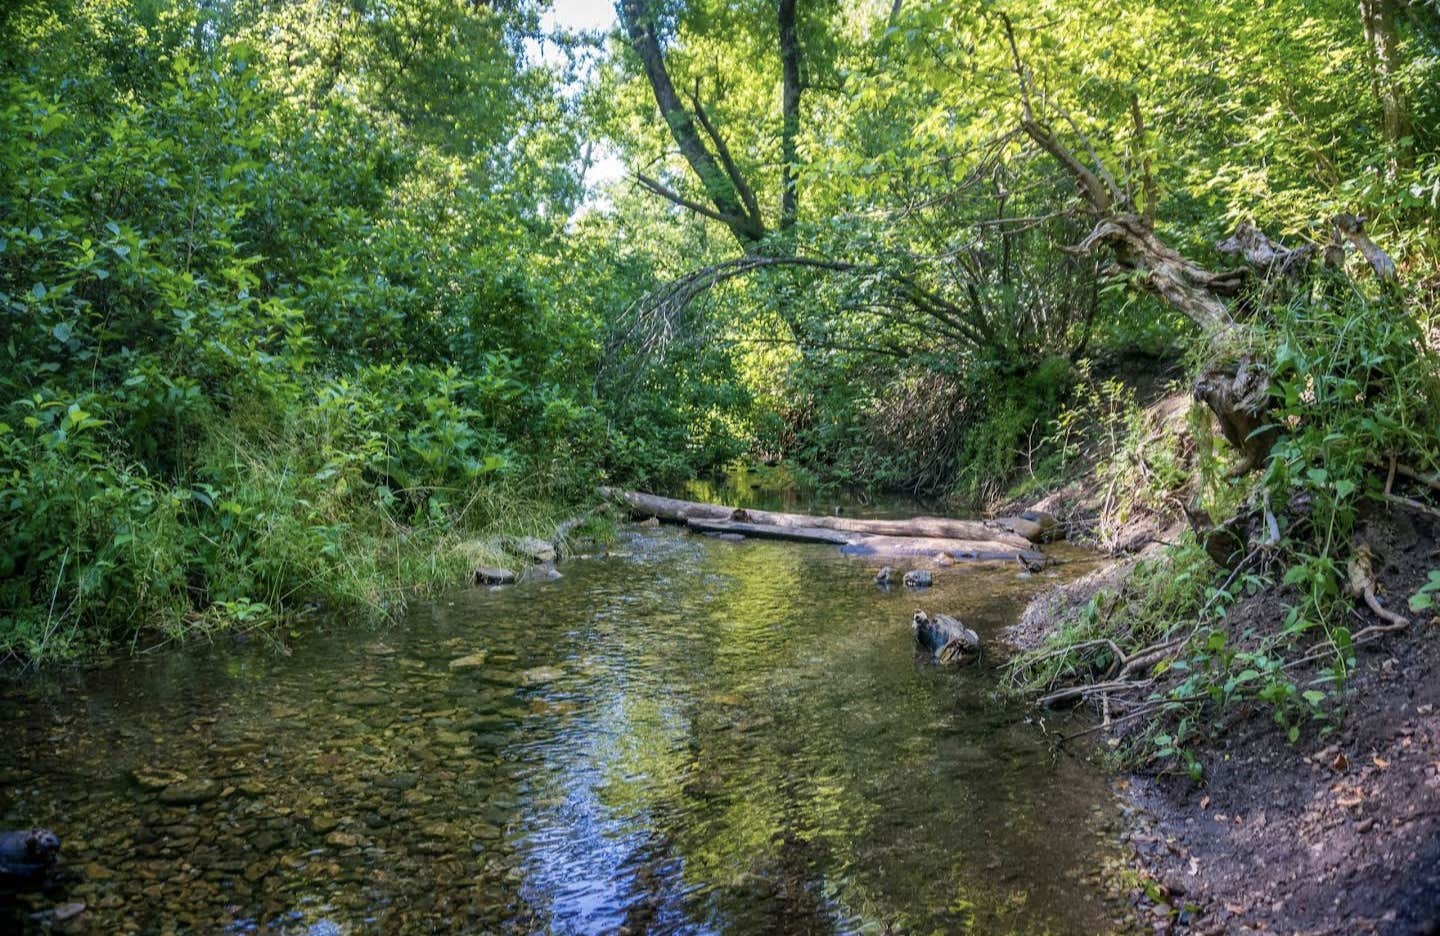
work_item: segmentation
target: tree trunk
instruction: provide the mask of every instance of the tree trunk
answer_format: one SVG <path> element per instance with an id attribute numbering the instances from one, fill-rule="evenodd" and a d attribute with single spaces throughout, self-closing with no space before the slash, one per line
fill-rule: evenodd
<path id="1" fill-rule="evenodd" d="M 798 215 L 798 195 L 796 175 L 800 99 L 802 90 L 800 72 L 800 51 L 796 25 L 796 0 L 779 0 L 778 7 L 779 42 L 783 79 L 782 102 L 782 138 L 781 203 L 779 229 L 787 238 L 786 250 L 793 250 L 792 236 Z"/>
<path id="2" fill-rule="evenodd" d="M 693 118 L 682 102 L 667 71 L 655 26 L 654 14 L 646 0 L 622 0 L 619 6 L 621 18 L 632 46 L 640 60 L 662 116 L 679 150 L 698 178 L 715 211 L 707 211 L 668 192 L 657 184 L 646 184 L 653 190 L 724 223 L 744 248 L 749 251 L 765 237 L 765 229 L 758 212 L 752 212 L 732 177 L 707 147 Z"/>
<path id="3" fill-rule="evenodd" d="M 1102 215 L 1090 234 L 1073 251 L 1088 254 L 1097 246 L 1104 244 L 1112 248 L 1118 265 L 1126 270 L 1144 274 L 1139 286 L 1169 304 L 1204 328 L 1223 329 L 1235 324 L 1226 299 L 1237 295 L 1247 276 L 1245 271 L 1212 272 L 1189 260 L 1161 241 L 1143 216 L 1128 213 Z"/>
<path id="4" fill-rule="evenodd" d="M 1384 140 L 1396 149 L 1397 157 L 1402 164 L 1408 164 L 1408 146 L 1403 141 L 1411 135 L 1411 122 L 1408 102 L 1399 81 L 1401 62 L 1395 23 L 1396 0 L 1360 0 L 1359 7 L 1366 41 L 1370 52 L 1376 95 L 1382 110 L 1382 124 Z"/>

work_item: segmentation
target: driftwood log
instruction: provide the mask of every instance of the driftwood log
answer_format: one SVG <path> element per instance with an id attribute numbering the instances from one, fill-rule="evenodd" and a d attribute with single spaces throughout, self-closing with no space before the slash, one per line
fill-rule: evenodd
<path id="1" fill-rule="evenodd" d="M 1057 531 L 1053 518 L 1038 512 L 994 522 L 957 520 L 934 517 L 919 517 L 908 520 L 875 520 L 783 513 L 688 501 L 610 488 L 601 488 L 602 497 L 625 504 L 634 517 L 682 524 L 697 532 L 833 545 L 848 555 L 883 558 L 911 557 L 963 561 L 1017 561 L 1043 565 L 1047 558 L 1033 543 L 1049 538 Z"/>
<path id="2" fill-rule="evenodd" d="M 937 537 L 882 536 L 798 526 L 779 526 L 750 522 L 691 518 L 684 522 L 688 528 L 704 533 L 732 533 L 754 538 L 837 545 L 848 555 L 867 557 L 901 557 L 934 558 L 942 553 L 954 560 L 987 561 L 1013 561 L 1022 557 L 1043 562 L 1044 555 L 1033 549 L 991 540 L 967 540 Z"/>
<path id="3" fill-rule="evenodd" d="M 683 524 L 692 521 L 733 521 L 774 528 L 797 528 L 810 531 L 820 530 L 873 536 L 957 540 L 989 544 L 989 548 L 1010 547 L 1009 555 L 1051 538 L 1059 530 L 1053 519 L 1044 513 L 1028 512 L 1019 516 L 990 521 L 965 520 L 923 516 L 900 520 L 866 519 L 798 514 L 752 509 L 738 509 L 728 506 L 683 500 L 612 488 L 600 488 L 601 496 L 626 504 L 633 514 Z M 817 540 L 824 542 L 840 542 L 836 540 Z"/>

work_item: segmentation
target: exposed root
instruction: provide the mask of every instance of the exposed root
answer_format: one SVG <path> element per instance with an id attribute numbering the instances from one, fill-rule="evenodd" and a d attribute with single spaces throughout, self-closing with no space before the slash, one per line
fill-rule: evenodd
<path id="1" fill-rule="evenodd" d="M 1376 582 L 1373 567 L 1373 554 L 1368 547 L 1361 545 L 1356 548 L 1347 566 L 1347 571 L 1349 590 L 1352 596 L 1363 601 L 1376 616 L 1387 622 L 1389 629 L 1400 629 L 1408 627 L 1410 622 L 1407 618 L 1383 608 L 1375 595 Z"/>

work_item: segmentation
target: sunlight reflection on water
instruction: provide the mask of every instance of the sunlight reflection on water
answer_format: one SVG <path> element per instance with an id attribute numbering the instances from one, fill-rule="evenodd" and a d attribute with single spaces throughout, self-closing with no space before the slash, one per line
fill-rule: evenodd
<path id="1" fill-rule="evenodd" d="M 25 899 L 12 918 L 68 900 L 85 900 L 93 923 L 112 933 L 178 921 L 178 931 L 210 932 L 237 921 L 259 921 L 259 931 L 288 932 L 290 913 L 352 932 L 508 931 L 706 933 L 939 931 L 1093 933 L 1112 915 L 1091 878 L 1111 809 L 1103 780 L 1070 758 L 1055 759 L 1035 731 L 989 698 L 996 677 L 985 666 L 943 671 L 914 659 L 907 619 L 916 606 L 957 614 L 991 640 L 1043 581 L 1019 579 L 1013 566 L 946 569 L 930 591 L 877 592 L 865 564 L 822 546 L 719 542 L 666 529 L 625 534 L 606 557 L 563 563 L 564 579 L 499 590 L 464 590 L 415 611 L 403 627 L 366 635 L 335 624 L 281 656 L 259 647 L 225 646 L 41 681 L 3 697 L 7 723 L 22 727 L 0 755 L 3 824 L 49 823 L 61 831 L 74 877 L 63 892 Z M 167 805 L 135 775 L 150 770 L 214 779 L 220 793 L 190 806 Z M 483 668 L 451 671 L 448 662 L 482 648 L 489 656 Z M 305 895 L 324 894 L 324 913 L 300 905 Z"/>

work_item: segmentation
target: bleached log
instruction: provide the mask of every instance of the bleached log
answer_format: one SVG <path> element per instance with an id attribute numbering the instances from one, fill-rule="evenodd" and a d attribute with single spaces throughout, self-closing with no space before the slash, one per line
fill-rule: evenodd
<path id="1" fill-rule="evenodd" d="M 990 544 L 991 549 L 1003 546 L 1025 549 L 1033 543 L 1050 538 L 1056 527 L 1045 515 L 1031 514 L 991 521 L 963 520 L 927 516 L 890 520 L 797 514 L 703 503 L 611 488 L 601 488 L 602 496 L 625 503 L 636 514 L 676 523 L 685 523 L 692 519 L 741 522 L 763 526 L 827 530 L 866 535 L 896 537 L 922 537 L 959 540 Z"/>

